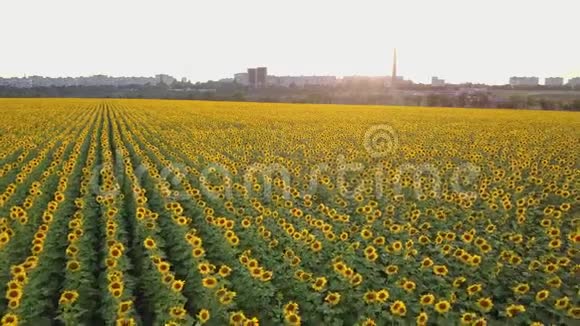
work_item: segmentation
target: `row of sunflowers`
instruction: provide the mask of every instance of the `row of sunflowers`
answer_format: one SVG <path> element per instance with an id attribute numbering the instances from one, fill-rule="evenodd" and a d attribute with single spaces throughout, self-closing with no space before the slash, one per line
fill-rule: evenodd
<path id="1" fill-rule="evenodd" d="M 0 100 L 0 108 L 11 133 L 23 139 L 17 144 L 2 143 L 0 166 L 0 258 L 8 262 L 0 267 L 0 280 L 6 297 L 0 300 L 1 325 L 67 324 L 148 325 L 382 325 L 386 324 L 449 325 L 535 325 L 572 324 L 580 318 L 578 189 L 580 172 L 577 163 L 579 119 L 574 113 L 554 112 L 331 106 L 136 100 Z M 383 132 L 377 141 L 368 138 L 369 130 Z"/>

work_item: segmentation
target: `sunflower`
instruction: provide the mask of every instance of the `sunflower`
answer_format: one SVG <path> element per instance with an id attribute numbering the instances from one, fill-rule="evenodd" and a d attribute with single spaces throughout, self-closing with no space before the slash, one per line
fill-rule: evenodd
<path id="1" fill-rule="evenodd" d="M 372 231 L 371 231 L 368 229 L 363 229 L 360 234 L 361 234 L 361 237 L 365 240 L 366 240 L 370 239 L 373 235 Z"/>
<path id="2" fill-rule="evenodd" d="M 7 284 L 7 288 L 10 290 L 14 289 L 18 289 L 21 288 L 21 285 L 18 283 L 14 281 L 9 281 Z"/>
<path id="3" fill-rule="evenodd" d="M 425 236 L 426 235 L 421 235 L 419 238 L 419 242 L 421 245 L 425 245 L 430 242 L 430 241 L 429 237 Z"/>
<path id="4" fill-rule="evenodd" d="M 322 249 L 322 244 L 321 242 L 317 240 L 318 241 L 313 242 L 310 247 L 312 251 L 317 252 L 321 251 Z"/>
<path id="5" fill-rule="evenodd" d="M 324 277 L 319 277 L 315 279 L 312 285 L 312 287 L 315 291 L 319 292 L 322 291 L 325 286 L 327 282 L 327 279 Z"/>
<path id="6" fill-rule="evenodd" d="M 377 301 L 383 303 L 387 301 L 390 296 L 389 291 L 386 289 L 381 289 L 376 293 L 376 297 Z"/>
<path id="7" fill-rule="evenodd" d="M 363 296 L 364 301 L 368 304 L 375 303 L 373 302 L 377 301 L 377 295 L 376 291 L 367 291 Z"/>
<path id="8" fill-rule="evenodd" d="M 122 294 L 124 287 L 123 283 L 122 282 L 114 281 L 116 282 L 111 282 L 108 287 L 108 290 L 111 295 L 116 298 L 119 298 Z"/>
<path id="9" fill-rule="evenodd" d="M 235 246 L 239 245 L 239 239 L 238 237 L 234 235 L 234 236 L 227 238 L 226 238 L 228 243 L 231 245 L 235 247 Z"/>
<path id="10" fill-rule="evenodd" d="M 181 292 L 185 284 L 185 281 L 180 280 L 176 280 L 172 282 L 171 286 L 171 290 L 176 293 Z"/>
<path id="11" fill-rule="evenodd" d="M 66 266 L 67 270 L 72 271 L 70 272 L 75 272 L 79 270 L 81 265 L 80 266 L 80 262 L 76 260 L 70 260 L 72 261 L 68 261 Z"/>
<path id="12" fill-rule="evenodd" d="M 366 259 L 370 262 L 375 262 L 378 258 L 378 254 L 376 253 L 372 253 L 368 255 L 367 254 Z"/>
<path id="13" fill-rule="evenodd" d="M 219 270 L 218 272 L 221 277 L 226 277 L 230 275 L 232 270 L 229 266 L 225 265 L 222 265 Z"/>
<path id="14" fill-rule="evenodd" d="M 465 282 L 466 282 L 466 278 L 462 276 L 461 276 L 454 278 L 453 284 L 452 282 L 453 287 L 458 288 Z"/>
<path id="15" fill-rule="evenodd" d="M 250 269 L 250 273 L 252 277 L 256 278 L 260 278 L 262 274 L 264 271 L 262 267 L 253 267 L 251 268 Z"/>
<path id="16" fill-rule="evenodd" d="M 295 258 L 294 256 L 291 262 L 291 265 L 294 266 L 298 266 L 300 264 L 301 260 L 301 258 L 296 256 Z"/>
<path id="17" fill-rule="evenodd" d="M 479 298 L 481 299 L 477 300 L 477 305 L 481 311 L 486 312 L 490 312 L 493 307 L 493 301 L 490 299 L 492 298 Z"/>
<path id="18" fill-rule="evenodd" d="M 522 258 L 520 256 L 516 255 L 512 255 L 509 259 L 509 263 L 513 265 L 518 265 L 522 262 Z"/>
<path id="19" fill-rule="evenodd" d="M 105 260 L 107 268 L 112 269 L 116 267 L 117 265 L 117 260 L 112 258 L 106 258 L 106 260 Z"/>
<path id="20" fill-rule="evenodd" d="M 421 262 L 421 267 L 423 268 L 427 268 L 433 266 L 434 263 L 433 262 L 429 257 L 425 257 Z"/>
<path id="21" fill-rule="evenodd" d="M 446 300 L 440 300 L 434 306 L 436 311 L 441 314 L 445 314 L 446 313 L 450 310 L 451 306 L 450 302 Z"/>
<path id="22" fill-rule="evenodd" d="M 477 316 L 475 313 L 471 313 L 468 312 L 464 313 L 463 313 L 461 317 L 461 325 L 471 325 Z"/>
<path id="23" fill-rule="evenodd" d="M 286 313 L 284 317 L 287 325 L 292 326 L 297 326 L 301 325 L 301 320 L 300 316 L 296 313 L 294 312 L 290 312 L 292 313 Z"/>
<path id="24" fill-rule="evenodd" d="M 12 310 L 16 310 L 20 305 L 20 300 L 9 300 L 8 303 L 8 308 Z"/>
<path id="25" fill-rule="evenodd" d="M 433 268 L 433 272 L 434 274 L 439 276 L 443 276 L 447 275 L 448 271 L 447 267 L 444 265 L 434 265 Z"/>
<path id="26" fill-rule="evenodd" d="M 215 288 L 215 287 L 218 283 L 216 278 L 209 276 L 211 277 L 207 277 L 203 278 L 202 283 L 203 286 L 207 288 Z"/>
<path id="27" fill-rule="evenodd" d="M 181 320 L 186 318 L 187 314 L 186 310 L 183 307 L 179 306 L 174 306 L 176 307 L 171 307 L 169 310 L 170 315 L 175 319 Z"/>
<path id="28" fill-rule="evenodd" d="M 364 250 L 364 254 L 367 256 L 371 254 L 376 253 L 376 248 L 371 245 L 367 246 Z"/>
<path id="29" fill-rule="evenodd" d="M 198 271 L 203 275 L 207 275 L 211 273 L 212 271 L 211 264 L 207 263 L 208 262 L 203 262 L 198 265 Z"/>
<path id="30" fill-rule="evenodd" d="M 560 257 L 558 260 L 558 265 L 562 266 L 563 267 L 567 267 L 571 260 L 569 259 L 571 258 L 565 257 Z"/>
<path id="31" fill-rule="evenodd" d="M 420 304 L 423 305 L 432 305 L 435 301 L 435 297 L 434 295 L 429 293 L 430 294 L 425 294 L 420 297 Z"/>
<path id="32" fill-rule="evenodd" d="M 151 250 L 156 248 L 157 246 L 155 240 L 150 237 L 147 237 L 143 242 L 146 249 Z"/>
<path id="33" fill-rule="evenodd" d="M 576 306 L 572 307 L 571 306 L 568 310 L 567 315 L 574 319 L 580 319 L 580 307 Z"/>
<path id="34" fill-rule="evenodd" d="M 533 271 L 537 270 L 543 264 L 540 261 L 536 260 L 532 260 L 528 266 L 528 270 Z"/>
<path id="35" fill-rule="evenodd" d="M 258 261 L 255 259 L 250 259 L 247 264 L 247 267 L 250 268 L 257 268 L 259 265 Z"/>
<path id="36" fill-rule="evenodd" d="M 554 239 L 550 241 L 548 245 L 550 249 L 555 249 L 560 248 L 562 243 L 560 239 Z"/>
<path id="37" fill-rule="evenodd" d="M 486 231 L 487 233 L 491 233 L 495 232 L 496 228 L 496 226 L 492 224 L 490 224 L 486 226 Z"/>
<path id="38" fill-rule="evenodd" d="M 116 321 L 116 326 L 134 326 L 136 325 L 136 321 L 132 318 L 118 318 Z"/>
<path id="39" fill-rule="evenodd" d="M 406 315 L 406 307 L 404 302 L 399 300 L 397 300 L 390 306 L 390 310 L 392 314 L 397 316 L 401 316 L 401 317 Z"/>
<path id="40" fill-rule="evenodd" d="M 361 324 L 361 326 L 376 326 L 376 322 L 372 319 L 370 318 L 366 318 Z"/>
<path id="41" fill-rule="evenodd" d="M 133 304 L 133 302 L 129 300 L 130 301 L 124 301 L 120 302 L 118 306 L 117 313 L 120 317 L 121 316 L 127 313 L 131 308 Z"/>
<path id="42" fill-rule="evenodd" d="M 260 280 L 264 282 L 270 281 L 272 279 L 273 275 L 274 274 L 270 271 L 263 271 L 260 276 Z"/>
<path id="43" fill-rule="evenodd" d="M 19 300 L 21 299 L 23 295 L 22 290 L 20 287 L 15 287 L 17 288 L 9 289 L 6 293 L 5 298 L 8 300 Z"/>
<path id="44" fill-rule="evenodd" d="M 325 300 L 326 302 L 333 306 L 338 304 L 340 302 L 341 298 L 341 297 L 340 293 L 336 292 L 329 292 L 325 298 Z"/>
<path id="45" fill-rule="evenodd" d="M 181 216 L 179 217 L 178 217 L 176 221 L 179 226 L 184 226 L 188 224 L 188 219 L 186 217 L 182 216 Z"/>
<path id="46" fill-rule="evenodd" d="M 471 243 L 473 239 L 473 235 L 470 233 L 464 233 L 461 237 L 463 242 L 467 243 Z"/>
<path id="47" fill-rule="evenodd" d="M 528 292 L 530 288 L 528 284 L 525 283 L 521 283 L 512 288 L 516 295 L 523 295 Z"/>
<path id="48" fill-rule="evenodd" d="M 162 281 L 164 284 L 169 286 L 170 285 L 174 282 L 175 278 L 175 276 L 173 274 L 169 273 L 162 275 Z"/>
<path id="49" fill-rule="evenodd" d="M 60 305 L 69 305 L 74 303 L 78 299 L 79 295 L 77 291 L 64 291 L 61 295 L 59 302 Z"/>
<path id="50" fill-rule="evenodd" d="M 545 228 L 551 227 L 552 223 L 553 222 L 549 219 L 545 218 L 540 221 L 540 225 Z"/>
<path id="51" fill-rule="evenodd" d="M 385 238 L 384 236 L 380 236 L 378 237 L 373 240 L 373 244 L 377 245 L 378 246 L 383 246 L 385 243 Z"/>
<path id="52" fill-rule="evenodd" d="M 202 324 L 206 323 L 210 318 L 211 316 L 209 310 L 205 309 L 201 309 L 197 315 L 199 322 Z"/>
<path id="53" fill-rule="evenodd" d="M 115 246 L 115 247 L 110 248 L 109 252 L 109 256 L 116 259 L 120 258 L 122 254 L 122 252 L 119 248 Z"/>
<path id="54" fill-rule="evenodd" d="M 4 315 L 0 321 L 1 325 L 12 326 L 16 326 L 19 324 L 19 320 L 17 315 L 10 313 L 8 313 Z"/>
<path id="55" fill-rule="evenodd" d="M 247 319 L 243 322 L 243 326 L 259 326 L 259 321 L 257 317 L 252 317 L 251 319 Z"/>
<path id="56" fill-rule="evenodd" d="M 236 292 L 231 291 L 227 291 L 225 294 L 219 297 L 220 304 L 224 305 L 228 305 L 232 303 L 234 298 L 236 297 Z"/>
<path id="57" fill-rule="evenodd" d="M 489 244 L 485 243 L 484 243 L 478 248 L 484 253 L 489 253 L 492 249 L 492 248 Z"/>
<path id="58" fill-rule="evenodd" d="M 288 314 L 293 313 L 298 314 L 299 310 L 299 305 L 295 302 L 291 301 L 286 304 L 283 309 L 284 310 L 284 314 Z"/>
<path id="59" fill-rule="evenodd" d="M 478 266 L 481 262 L 481 256 L 477 255 L 472 255 L 468 261 L 469 265 L 474 266 Z"/>
<path id="60" fill-rule="evenodd" d="M 362 275 L 358 273 L 355 273 L 350 280 L 350 284 L 354 286 L 358 286 L 359 285 L 362 283 L 363 279 Z"/>
<path id="61" fill-rule="evenodd" d="M 406 280 L 403 284 L 402 287 L 406 292 L 410 293 L 414 291 L 416 287 L 416 286 L 415 282 Z"/>
<path id="62" fill-rule="evenodd" d="M 526 311 L 525 307 L 522 305 L 516 304 L 512 304 L 505 308 L 506 315 L 511 318 L 521 313 Z"/>
<path id="63" fill-rule="evenodd" d="M 191 236 L 191 238 L 187 240 L 193 248 L 201 248 L 203 244 L 203 243 L 202 239 L 196 236 Z"/>
<path id="64" fill-rule="evenodd" d="M 118 271 L 108 271 L 107 274 L 107 280 L 110 282 L 122 281 L 123 277 L 123 276 L 122 272 Z"/>
<path id="65" fill-rule="evenodd" d="M 18 283 L 21 284 L 27 284 L 28 282 L 28 277 L 26 273 L 24 272 L 16 274 L 13 275 L 13 280 Z"/>
<path id="66" fill-rule="evenodd" d="M 332 266 L 335 271 L 342 274 L 346 267 L 345 263 L 344 263 L 340 261 L 336 261 L 338 262 L 334 262 Z"/>
<path id="67" fill-rule="evenodd" d="M 218 289 L 215 293 L 216 297 L 221 297 L 225 295 L 228 291 L 227 288 L 222 286 L 222 287 Z"/>
<path id="68" fill-rule="evenodd" d="M 562 280 L 557 276 L 555 276 L 547 280 L 546 284 L 550 286 L 551 287 L 556 288 L 560 288 L 562 284 Z"/>
<path id="69" fill-rule="evenodd" d="M 466 289 L 469 296 L 472 296 L 478 293 L 482 290 L 482 285 L 480 284 L 473 284 L 469 286 L 468 285 L 467 289 Z"/>
<path id="70" fill-rule="evenodd" d="M 559 266 L 558 265 L 553 263 L 550 263 L 544 266 L 544 270 L 545 272 L 550 274 L 554 273 L 559 270 Z"/>
<path id="71" fill-rule="evenodd" d="M 393 275 L 398 273 L 399 267 L 395 265 L 388 265 L 384 270 L 387 275 Z"/>
<path id="72" fill-rule="evenodd" d="M 557 310 L 561 310 L 565 309 L 569 306 L 570 302 L 570 301 L 569 297 L 565 296 L 561 298 L 560 298 L 555 301 L 554 306 Z"/>
<path id="73" fill-rule="evenodd" d="M 402 248 L 403 246 L 401 241 L 395 241 L 394 243 L 393 241 L 392 248 L 395 252 L 399 252 Z"/>
<path id="74" fill-rule="evenodd" d="M 483 318 L 479 318 L 475 320 L 472 324 L 472 326 L 485 326 L 487 325 L 487 321 Z"/>
<path id="75" fill-rule="evenodd" d="M 156 265 L 156 266 L 159 273 L 164 274 L 169 272 L 170 270 L 171 265 L 167 262 L 166 262 L 163 261 Z"/>
<path id="76" fill-rule="evenodd" d="M 201 258 L 205 254 L 205 250 L 202 248 L 194 248 L 192 251 L 192 256 L 195 258 Z"/>
<path id="77" fill-rule="evenodd" d="M 537 291 L 535 298 L 536 301 L 539 302 L 545 301 L 549 296 L 550 294 L 551 293 L 547 290 L 542 290 L 538 292 Z"/>
<path id="78" fill-rule="evenodd" d="M 423 311 L 424 312 L 420 312 L 418 316 L 416 318 L 416 325 L 419 326 L 427 326 L 428 318 L 428 317 L 427 313 Z"/>

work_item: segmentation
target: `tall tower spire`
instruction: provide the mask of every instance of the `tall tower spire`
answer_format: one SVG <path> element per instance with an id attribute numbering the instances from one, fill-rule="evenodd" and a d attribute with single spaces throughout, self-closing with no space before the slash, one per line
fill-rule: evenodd
<path id="1" fill-rule="evenodd" d="M 394 87 L 395 87 L 396 82 L 397 78 L 397 55 L 396 48 L 394 48 L 393 64 L 392 69 L 392 75 L 391 86 Z"/>

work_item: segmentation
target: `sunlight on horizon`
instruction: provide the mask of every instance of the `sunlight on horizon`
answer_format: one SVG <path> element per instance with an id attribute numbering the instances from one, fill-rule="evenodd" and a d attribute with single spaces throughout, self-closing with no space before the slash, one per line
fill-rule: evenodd
<path id="1" fill-rule="evenodd" d="M 575 1 L 498 1 L 374 1 L 294 1 L 290 3 L 277 3 L 270 1 L 164 1 L 104 1 L 94 2 L 63 0 L 49 2 L 26 0 L 0 4 L 0 28 L 6 31 L 3 36 L 3 50 L 0 54 L 0 77 L 10 77 L 27 75 L 64 76 L 83 76 L 97 74 L 120 76 L 147 76 L 164 73 L 197 81 L 225 78 L 254 66 L 267 66 L 270 73 L 277 75 L 391 75 L 392 50 L 397 47 L 399 75 L 425 84 L 434 75 L 452 82 L 478 82 L 505 84 L 510 76 L 573 77 L 580 75 L 580 48 L 571 36 L 576 27 L 578 6 Z"/>

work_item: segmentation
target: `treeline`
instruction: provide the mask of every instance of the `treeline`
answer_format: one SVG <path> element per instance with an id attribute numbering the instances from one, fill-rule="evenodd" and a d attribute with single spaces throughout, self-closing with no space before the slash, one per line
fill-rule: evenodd
<path id="1" fill-rule="evenodd" d="M 481 85 L 476 85 L 472 88 L 449 86 L 436 88 L 425 85 L 411 85 L 395 90 L 369 85 L 344 85 L 337 87 L 329 87 L 311 86 L 302 88 L 298 87 L 272 87 L 253 89 L 234 83 L 210 82 L 204 83 L 174 83 L 171 87 L 165 84 L 124 86 L 87 86 L 19 88 L 0 86 L 0 97 L 23 97 L 32 98 L 39 97 L 114 98 L 171 99 L 194 100 L 275 102 L 326 104 L 354 104 L 447 107 L 501 108 L 559 110 L 580 110 L 580 92 L 571 90 L 546 91 L 514 89 L 503 87 L 490 87 L 482 91 Z"/>
<path id="2" fill-rule="evenodd" d="M 453 96 L 438 94 L 432 94 L 426 95 L 424 106 L 455 107 L 499 108 L 526 109 L 559 110 L 580 110 L 580 96 L 577 98 L 562 97 L 560 98 L 548 95 L 512 95 L 505 98 L 489 93 L 491 94 L 461 94 Z"/>

